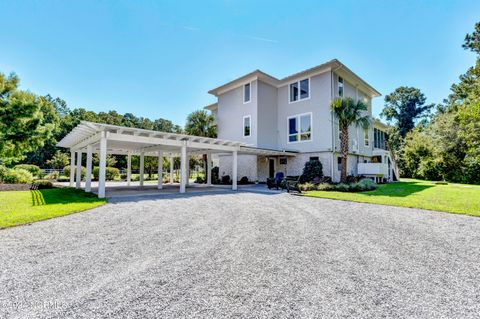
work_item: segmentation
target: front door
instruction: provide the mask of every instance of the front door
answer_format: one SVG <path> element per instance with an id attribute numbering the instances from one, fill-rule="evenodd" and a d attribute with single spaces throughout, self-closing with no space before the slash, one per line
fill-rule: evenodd
<path id="1" fill-rule="evenodd" d="M 270 158 L 269 161 L 269 178 L 273 178 L 275 173 L 275 159 Z"/>

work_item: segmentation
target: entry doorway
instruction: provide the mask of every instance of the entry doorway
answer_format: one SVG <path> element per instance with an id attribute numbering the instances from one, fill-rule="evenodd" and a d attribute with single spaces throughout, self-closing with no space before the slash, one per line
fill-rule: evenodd
<path id="1" fill-rule="evenodd" d="M 273 158 L 269 158 L 269 178 L 274 178 L 275 172 L 275 159 Z"/>

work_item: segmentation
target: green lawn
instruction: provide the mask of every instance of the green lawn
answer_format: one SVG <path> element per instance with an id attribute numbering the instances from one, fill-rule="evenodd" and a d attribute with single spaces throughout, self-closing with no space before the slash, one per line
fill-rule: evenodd
<path id="1" fill-rule="evenodd" d="M 106 199 L 100 199 L 95 195 L 71 188 L 55 188 L 51 189 L 26 191 L 6 191 L 0 192 L 0 228 L 4 228 L 52 218 L 90 209 L 106 203 Z"/>
<path id="2" fill-rule="evenodd" d="M 370 203 L 418 208 L 470 215 L 476 216 L 480 216 L 480 186 L 476 185 L 457 184 L 437 185 L 433 182 L 409 179 L 403 179 L 402 182 L 379 185 L 377 189 L 373 191 L 358 193 L 315 191 L 306 192 L 306 196 Z"/>

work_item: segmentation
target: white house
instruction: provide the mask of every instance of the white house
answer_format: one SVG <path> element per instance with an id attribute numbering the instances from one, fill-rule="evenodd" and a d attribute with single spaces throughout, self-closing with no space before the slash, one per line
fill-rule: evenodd
<path id="1" fill-rule="evenodd" d="M 339 61 L 335 59 L 315 67 L 305 70 L 282 79 L 278 79 L 259 70 L 254 71 L 209 91 L 209 93 L 217 97 L 217 103 L 205 107 L 216 117 L 218 128 L 218 138 L 240 142 L 251 147 L 279 152 L 287 151 L 296 154 L 291 156 L 264 154 L 247 154 L 239 155 L 237 177 L 247 176 L 251 180 L 263 181 L 279 170 L 288 175 L 301 175 L 305 162 L 311 159 L 318 159 L 322 162 L 324 175 L 329 176 L 335 181 L 340 180 L 340 144 L 338 124 L 330 108 L 331 101 L 337 97 L 351 97 L 356 100 L 363 100 L 368 106 L 368 114 L 371 118 L 371 102 L 373 98 L 381 96 L 379 92 Z M 352 175 L 362 175 L 384 179 L 391 181 L 397 178 L 395 162 L 386 146 L 386 126 L 377 120 L 373 120 L 370 129 L 351 126 L 350 131 L 350 148 L 347 174 Z M 232 175 L 232 162 L 230 153 L 217 156 L 221 175 Z"/>

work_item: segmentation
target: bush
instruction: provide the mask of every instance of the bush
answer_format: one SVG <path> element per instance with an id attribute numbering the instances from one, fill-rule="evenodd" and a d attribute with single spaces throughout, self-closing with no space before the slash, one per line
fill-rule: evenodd
<path id="1" fill-rule="evenodd" d="M 1 165 L 0 166 L 0 182 L 2 182 L 4 177 L 8 172 L 8 170 L 5 166 Z"/>
<path id="2" fill-rule="evenodd" d="M 108 181 L 114 180 L 120 173 L 119 174 L 119 169 L 112 167 L 106 167 L 105 179 Z M 99 178 L 99 167 L 94 167 L 92 171 L 93 177 L 96 180 L 100 179 Z M 139 177 L 138 175 L 138 179 L 139 181 Z"/>
<path id="3" fill-rule="evenodd" d="M 464 172 L 463 181 L 464 183 L 475 184 L 480 184 L 480 159 L 470 158 L 467 157 L 464 161 Z"/>
<path id="4" fill-rule="evenodd" d="M 306 182 L 308 183 L 299 184 L 298 187 L 300 190 L 301 191 L 311 191 L 316 189 L 316 186 L 312 183 Z"/>
<path id="5" fill-rule="evenodd" d="M 32 175 L 37 177 L 41 176 L 43 172 L 42 171 L 38 166 L 30 164 L 19 164 L 15 166 L 14 165 L 14 169 L 21 169 L 29 171 Z"/>
<path id="6" fill-rule="evenodd" d="M 357 183 L 360 185 L 362 191 L 375 190 L 377 187 L 376 183 L 372 180 L 367 178 L 365 178 L 361 180 Z"/>
<path id="7" fill-rule="evenodd" d="M 60 175 L 61 174 L 57 171 L 52 171 L 51 173 L 45 176 L 45 178 L 51 180 L 55 180 L 59 179 Z"/>
<path id="8" fill-rule="evenodd" d="M 320 180 L 323 176 L 323 168 L 321 162 L 318 160 L 311 160 L 307 162 L 306 161 L 303 171 L 302 176 L 300 182 L 303 183 L 307 182 L 311 182 L 316 178 L 320 178 Z"/>
<path id="9" fill-rule="evenodd" d="M 418 167 L 418 169 L 415 173 L 415 177 L 418 178 L 426 180 L 438 181 L 443 180 L 442 172 L 441 167 L 436 159 L 428 158 L 427 159 L 423 159 L 420 163 Z"/>
<path id="10" fill-rule="evenodd" d="M 201 184 L 206 183 L 206 179 L 202 176 L 201 175 L 197 175 L 195 182 Z"/>
<path id="11" fill-rule="evenodd" d="M 46 189 L 53 188 L 53 185 L 51 181 L 47 180 L 36 180 L 31 184 L 37 187 L 37 189 Z"/>
<path id="12" fill-rule="evenodd" d="M 63 169 L 63 174 L 68 177 L 70 176 L 70 166 L 65 166 Z M 85 178 L 86 174 L 86 168 L 82 166 L 81 169 L 81 179 L 83 180 Z M 76 175 L 76 167 L 74 167 L 74 171 Z"/>
<path id="13" fill-rule="evenodd" d="M 230 184 L 231 180 L 230 182 L 230 176 L 228 175 L 224 175 L 223 177 L 222 175 L 221 182 L 223 184 Z"/>
<path id="14" fill-rule="evenodd" d="M 3 182 L 9 184 L 26 184 L 32 182 L 33 178 L 33 174 L 28 171 L 24 169 L 9 169 L 3 178 Z"/>
<path id="15" fill-rule="evenodd" d="M 350 185 L 348 184 L 340 183 L 336 185 L 335 186 L 335 191 L 345 192 L 349 192 L 350 188 Z"/>
<path id="16" fill-rule="evenodd" d="M 218 184 L 220 183 L 219 174 L 219 167 L 216 166 L 211 169 L 211 180 L 213 184 Z"/>
<path id="17" fill-rule="evenodd" d="M 316 189 L 320 191 L 331 191 L 335 190 L 335 185 L 327 183 L 322 183 L 317 185 Z"/>
<path id="18" fill-rule="evenodd" d="M 240 180 L 239 183 L 240 185 L 244 185 L 249 183 L 248 177 L 247 176 L 243 176 Z"/>
<path id="19" fill-rule="evenodd" d="M 69 177 L 64 176 L 60 176 L 57 178 L 57 182 L 69 182 L 70 178 L 69 180 Z"/>

